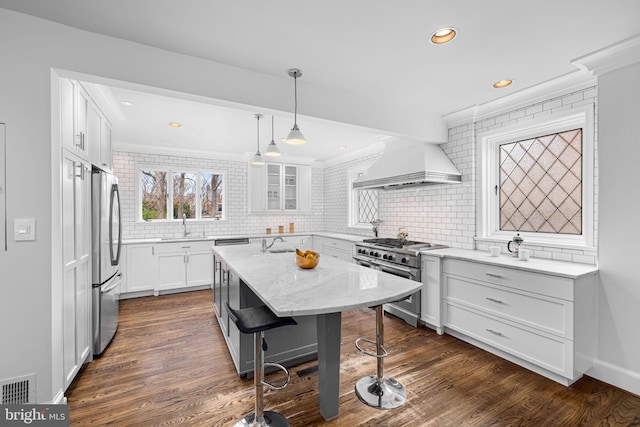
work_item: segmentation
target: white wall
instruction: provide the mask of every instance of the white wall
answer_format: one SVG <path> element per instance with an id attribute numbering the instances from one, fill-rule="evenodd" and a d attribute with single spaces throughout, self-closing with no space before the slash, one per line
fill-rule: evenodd
<path id="1" fill-rule="evenodd" d="M 248 193 L 247 162 L 228 160 L 221 160 L 180 156 L 125 152 L 116 152 L 113 159 L 114 173 L 120 180 L 123 227 L 123 239 L 139 239 L 176 236 L 183 232 L 183 227 L 181 221 L 169 222 L 139 222 L 136 217 L 136 168 L 143 165 L 168 166 L 182 168 L 186 170 L 220 170 L 226 172 L 223 184 L 226 188 L 226 197 L 227 221 L 204 221 L 190 222 L 191 231 L 195 233 L 203 232 L 208 236 L 263 234 L 268 226 L 275 232 L 280 224 L 288 230 L 288 223 L 294 222 L 296 232 L 311 232 L 323 229 L 322 201 L 323 175 L 321 168 L 311 168 L 311 211 L 302 213 L 263 213 L 257 214 L 248 212 Z"/>
<path id="2" fill-rule="evenodd" d="M 640 160 L 640 134 L 637 127 L 640 116 L 640 63 L 598 77 L 600 108 L 599 132 L 600 138 L 599 158 L 600 166 L 600 222 L 599 245 L 600 290 L 599 301 L 599 350 L 597 366 L 589 373 L 595 377 L 640 395 L 640 275 L 638 269 L 640 230 L 638 226 L 638 216 L 640 212 L 640 196 L 638 168 Z"/>

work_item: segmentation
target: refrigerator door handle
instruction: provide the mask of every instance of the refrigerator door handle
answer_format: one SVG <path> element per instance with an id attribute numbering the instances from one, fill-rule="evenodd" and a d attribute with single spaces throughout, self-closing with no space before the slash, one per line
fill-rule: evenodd
<path id="1" fill-rule="evenodd" d="M 112 184 L 110 198 L 109 221 L 109 245 L 110 249 L 111 265 L 115 266 L 119 264 L 121 249 L 121 245 L 122 229 L 121 220 L 120 203 L 118 185 L 116 184 Z M 113 240 L 114 229 L 113 217 L 114 213 L 114 202 L 116 203 L 117 211 L 117 223 L 118 231 L 117 229 L 118 236 L 116 253 L 114 254 Z"/>

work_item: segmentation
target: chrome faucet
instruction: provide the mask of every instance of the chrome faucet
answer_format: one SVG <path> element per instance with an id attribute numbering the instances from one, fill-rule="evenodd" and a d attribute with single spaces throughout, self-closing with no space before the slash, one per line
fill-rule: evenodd
<path id="1" fill-rule="evenodd" d="M 186 213 L 183 213 L 182 223 L 183 225 L 183 237 L 187 237 L 191 233 L 187 231 L 186 218 L 187 218 Z"/>
<path id="2" fill-rule="evenodd" d="M 261 249 L 263 253 L 265 252 L 275 244 L 275 242 L 279 240 L 280 241 L 284 242 L 284 240 L 282 237 L 278 236 L 279 237 L 275 237 L 271 243 L 267 247 L 266 238 L 263 238 L 262 241 L 262 249 Z"/>

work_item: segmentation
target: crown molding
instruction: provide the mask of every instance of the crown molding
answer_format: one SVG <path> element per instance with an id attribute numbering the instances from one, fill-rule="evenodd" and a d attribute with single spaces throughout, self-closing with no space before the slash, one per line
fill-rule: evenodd
<path id="1" fill-rule="evenodd" d="M 475 105 L 459 111 L 443 116 L 443 118 L 449 128 L 468 123 L 477 121 L 521 108 L 596 85 L 597 81 L 593 76 L 580 70 L 577 70 L 561 76 L 521 90 L 500 98 L 481 104 Z"/>
<path id="2" fill-rule="evenodd" d="M 640 34 L 629 38 L 591 53 L 572 60 L 571 64 L 580 69 L 588 72 L 595 76 L 611 72 L 634 64 L 640 62 Z"/>

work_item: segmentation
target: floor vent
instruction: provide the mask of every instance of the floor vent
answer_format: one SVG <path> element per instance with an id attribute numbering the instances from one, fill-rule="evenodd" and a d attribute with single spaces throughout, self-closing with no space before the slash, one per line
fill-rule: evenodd
<path id="1" fill-rule="evenodd" d="M 2 388 L 2 399 L 0 404 L 7 405 L 30 404 L 35 404 L 36 388 L 36 374 L 31 374 L 20 377 L 3 380 L 0 380 L 0 384 Z"/>

